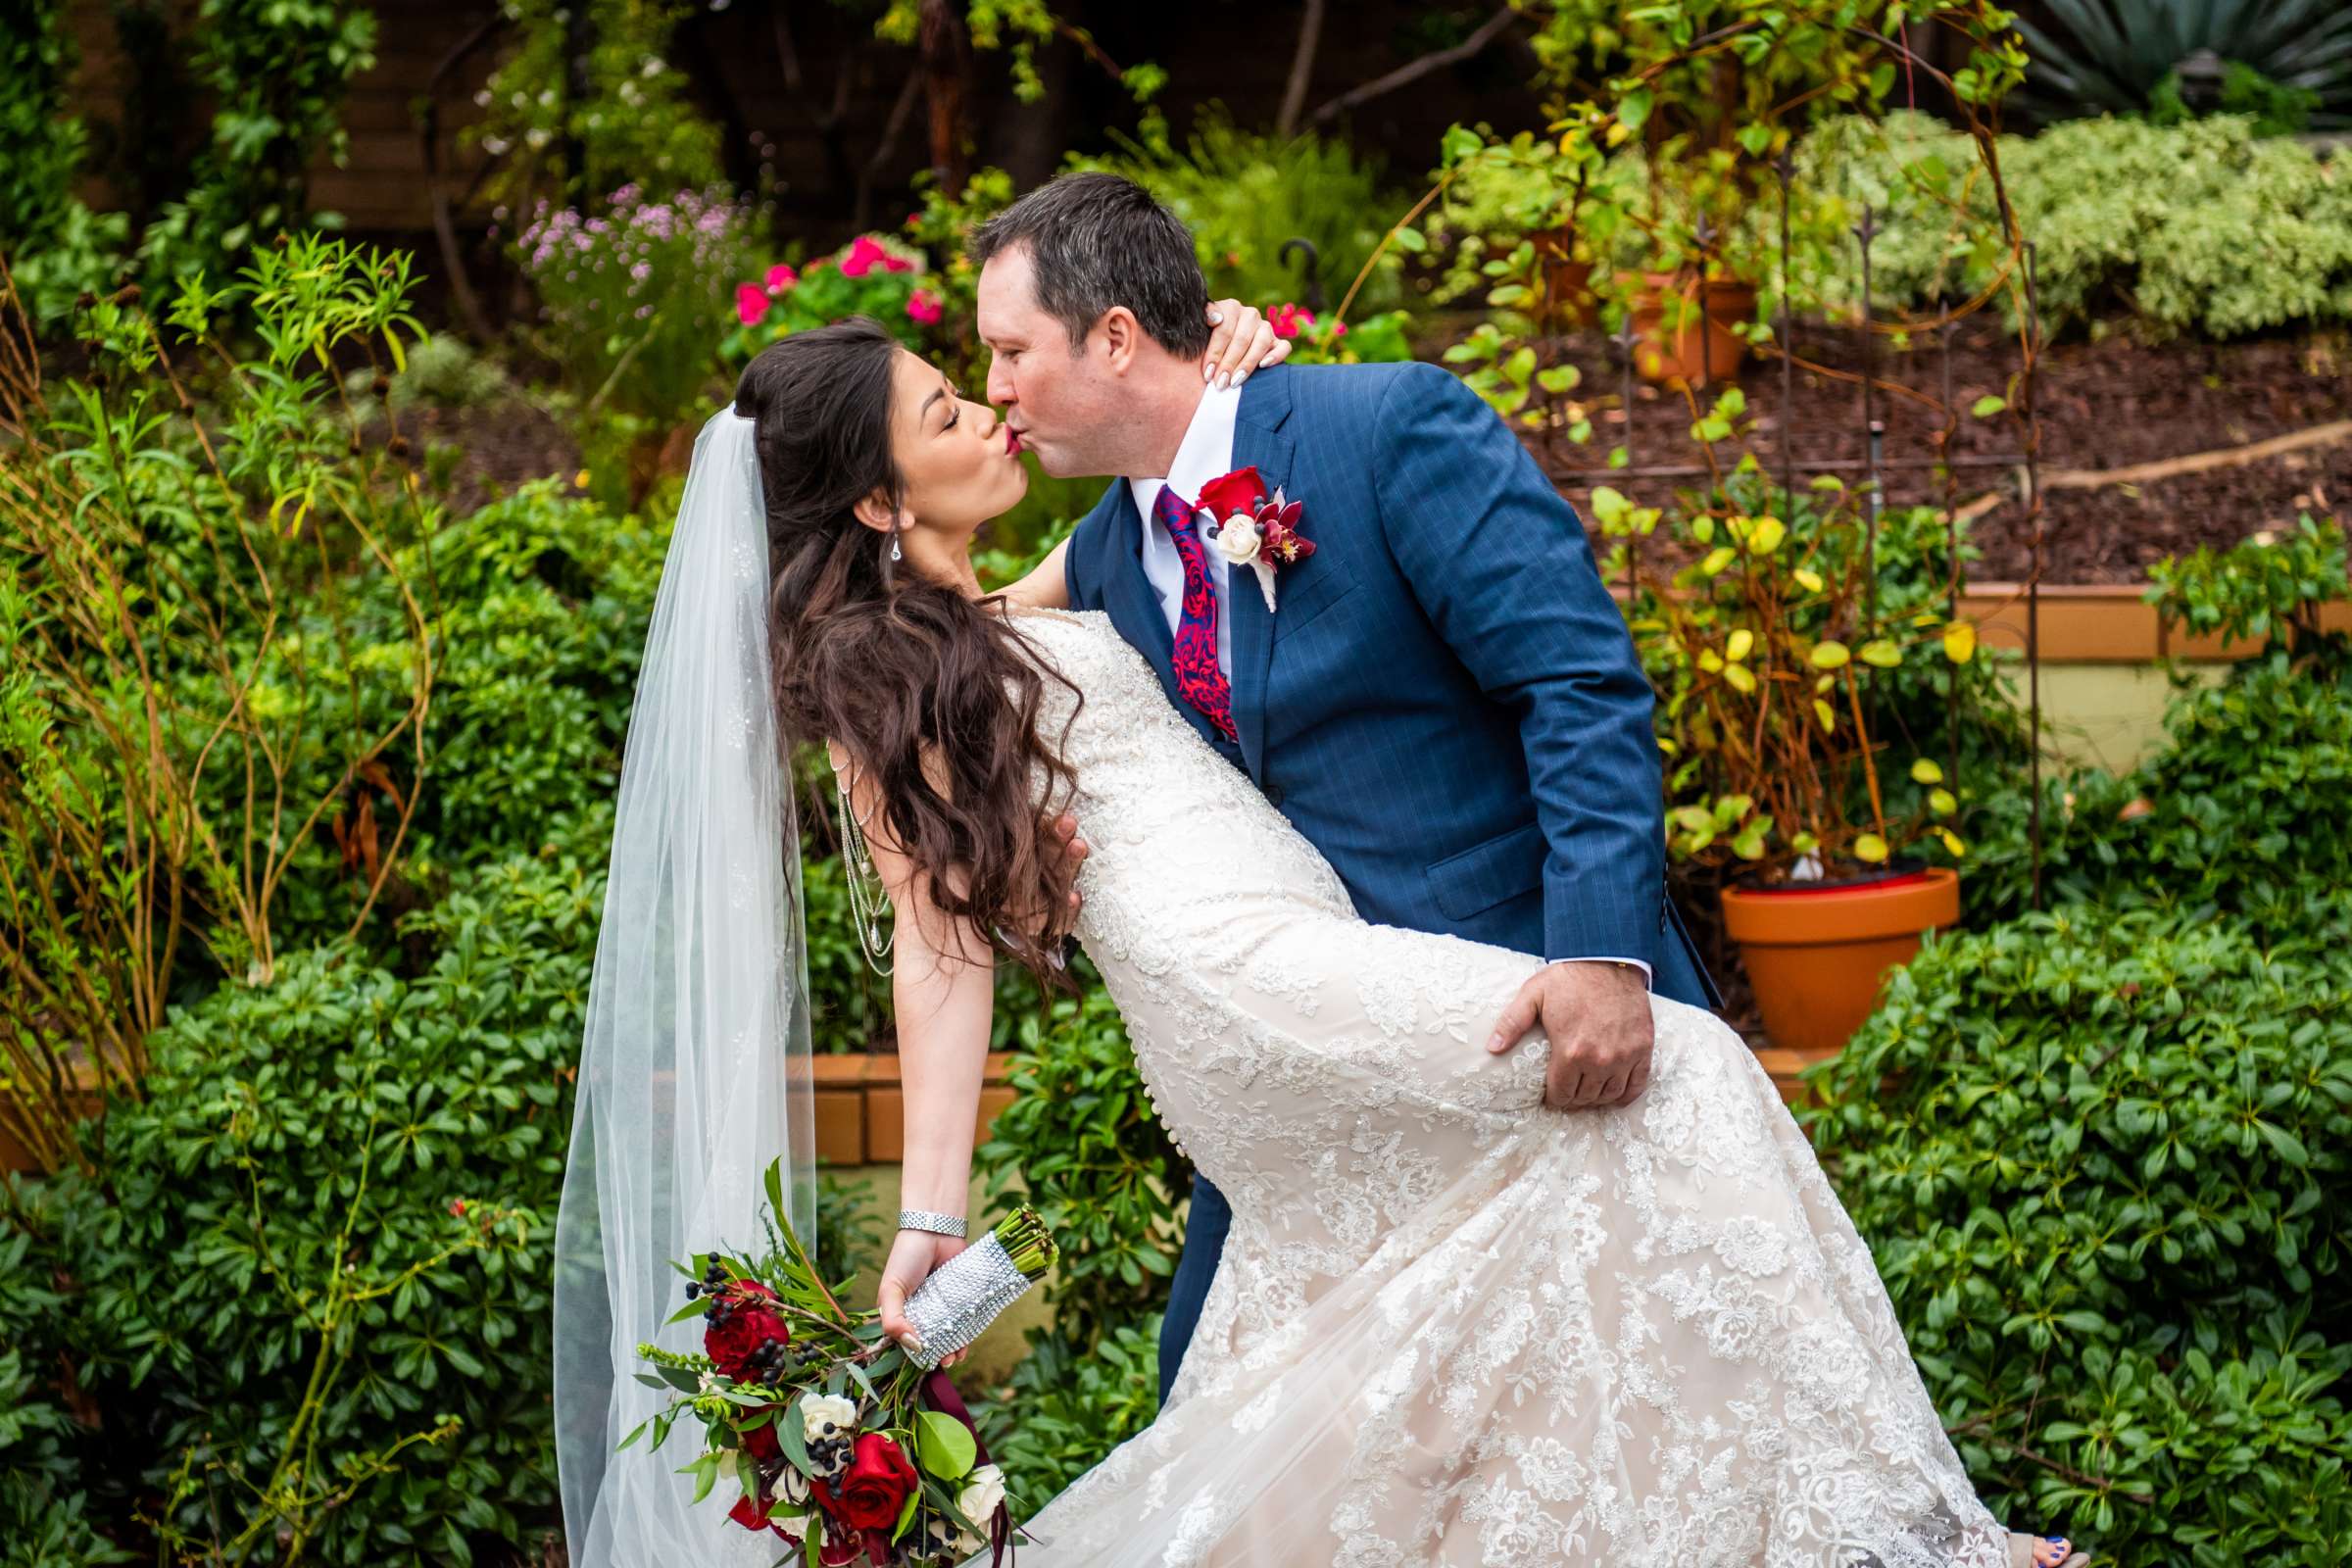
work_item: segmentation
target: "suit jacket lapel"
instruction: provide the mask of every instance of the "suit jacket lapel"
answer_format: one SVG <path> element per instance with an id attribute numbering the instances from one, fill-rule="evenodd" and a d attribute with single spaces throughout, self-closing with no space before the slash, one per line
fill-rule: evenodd
<path id="1" fill-rule="evenodd" d="M 1217 738 L 1206 716 L 1184 700 L 1176 688 L 1173 671 L 1173 638 L 1162 605 L 1142 566 L 1142 526 L 1126 480 L 1115 480 L 1109 521 L 1113 529 L 1112 564 L 1104 595 L 1105 610 L 1124 640 L 1143 653 L 1159 679 L 1171 705 L 1206 739 Z"/>
<path id="2" fill-rule="evenodd" d="M 1238 564 L 1229 571 L 1228 611 L 1232 617 L 1230 680 L 1236 730 L 1246 768 L 1253 779 L 1262 778 L 1267 691 L 1274 641 L 1274 613 L 1268 611 L 1253 568 Z M 1235 424 L 1233 468 L 1255 466 L 1269 495 L 1290 484 L 1295 443 L 1281 428 L 1292 410 L 1289 378 L 1278 370 L 1257 372 L 1245 386 Z M 1283 584 L 1278 570 L 1276 582 L 1278 604 Z"/>

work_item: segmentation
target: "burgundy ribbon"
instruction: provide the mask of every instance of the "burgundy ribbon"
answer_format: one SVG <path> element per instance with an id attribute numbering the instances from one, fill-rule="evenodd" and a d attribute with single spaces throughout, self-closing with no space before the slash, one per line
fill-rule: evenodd
<path id="1" fill-rule="evenodd" d="M 985 1442 L 959 1394 L 944 1370 L 935 1369 L 927 1375 L 920 1386 L 921 1395 L 933 1407 L 962 1424 L 974 1439 L 978 1464 L 991 1462 Z M 1000 1568 L 1015 1559 L 1014 1538 L 1017 1533 L 1012 1526 L 1008 1507 L 1001 1503 L 989 1522 L 992 1568 Z"/>

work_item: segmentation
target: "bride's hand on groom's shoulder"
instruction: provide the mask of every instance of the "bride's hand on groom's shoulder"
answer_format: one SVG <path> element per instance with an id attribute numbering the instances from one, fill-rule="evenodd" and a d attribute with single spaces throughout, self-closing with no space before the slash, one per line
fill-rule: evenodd
<path id="1" fill-rule="evenodd" d="M 906 1313 L 906 1301 L 930 1274 L 965 1249 L 967 1241 L 923 1231 L 902 1230 L 898 1234 L 883 1269 L 877 1292 L 877 1307 L 884 1332 L 903 1347 L 911 1348 L 917 1337 Z M 968 1354 L 968 1348 L 951 1353 L 940 1362 L 942 1368 L 953 1367 Z"/>
<path id="2" fill-rule="evenodd" d="M 1531 977 L 1497 1021 L 1487 1048 L 1495 1054 L 1509 1049 L 1532 1028 L 1541 1026 L 1549 1044 L 1544 1104 L 1562 1111 L 1629 1105 L 1648 1086 L 1654 1043 L 1654 1022 L 1646 980 L 1640 969 L 1616 962 L 1566 961 L 1549 963 Z"/>
<path id="3" fill-rule="evenodd" d="M 1212 301 L 1207 310 L 1207 319 L 1213 329 L 1203 361 L 1204 380 L 1223 387 L 1241 383 L 1250 371 L 1287 360 L 1293 344 L 1276 333 L 1264 314 L 1234 299 Z"/>

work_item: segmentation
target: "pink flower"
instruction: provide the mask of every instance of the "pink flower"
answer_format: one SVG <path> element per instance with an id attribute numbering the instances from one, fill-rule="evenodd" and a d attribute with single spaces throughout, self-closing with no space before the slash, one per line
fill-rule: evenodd
<path id="1" fill-rule="evenodd" d="M 737 307 L 740 319 L 746 325 L 756 324 L 765 317 L 770 302 L 765 290 L 759 284 L 747 282 L 739 285 L 737 292 Z"/>
<path id="2" fill-rule="evenodd" d="M 1303 327 L 1314 325 L 1315 316 L 1310 312 L 1291 302 L 1273 306 L 1267 313 L 1268 323 L 1279 338 L 1295 338 Z"/>
<path id="3" fill-rule="evenodd" d="M 906 313 L 911 319 L 922 325 L 935 325 L 941 320 L 943 314 L 943 304 L 939 297 L 927 290 L 917 289 L 909 298 L 906 305 Z"/>
<path id="4" fill-rule="evenodd" d="M 883 257 L 882 264 L 886 271 L 896 272 L 912 270 L 912 263 L 905 259 L 887 254 Z"/>
<path id="5" fill-rule="evenodd" d="M 766 289 L 773 294 L 779 294 L 795 285 L 798 280 L 798 275 L 793 268 L 786 264 L 779 263 L 769 269 L 765 277 Z"/>
<path id="6" fill-rule="evenodd" d="M 886 263 L 889 259 L 876 240 L 871 235 L 860 235 L 854 241 L 847 256 L 841 261 L 841 271 L 845 276 L 859 277 L 867 274 L 877 262 Z"/>

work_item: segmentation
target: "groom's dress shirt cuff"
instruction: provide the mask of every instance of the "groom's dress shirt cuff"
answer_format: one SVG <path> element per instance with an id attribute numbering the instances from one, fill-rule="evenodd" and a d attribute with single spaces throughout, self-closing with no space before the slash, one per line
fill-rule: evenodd
<path id="1" fill-rule="evenodd" d="M 1601 962 L 1620 963 L 1640 969 L 1646 989 L 1653 985 L 1654 975 L 1651 965 L 1639 959 L 1610 957 L 1605 956 L 1585 956 L 1551 959 L 1551 963 Z"/>

